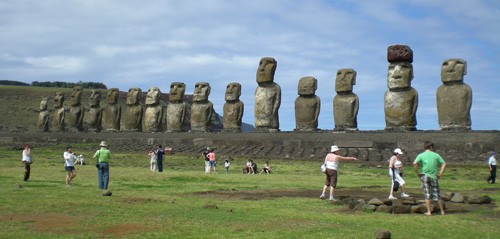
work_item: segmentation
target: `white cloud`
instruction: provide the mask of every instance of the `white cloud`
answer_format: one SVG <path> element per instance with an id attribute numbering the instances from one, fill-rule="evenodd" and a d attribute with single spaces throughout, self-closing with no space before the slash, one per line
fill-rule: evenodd
<path id="1" fill-rule="evenodd" d="M 57 56 L 47 56 L 45 57 L 28 57 L 24 58 L 24 62 L 33 66 L 41 68 L 45 68 L 61 70 L 66 71 L 77 71 L 81 70 L 85 68 L 85 60 L 77 57 Z"/>

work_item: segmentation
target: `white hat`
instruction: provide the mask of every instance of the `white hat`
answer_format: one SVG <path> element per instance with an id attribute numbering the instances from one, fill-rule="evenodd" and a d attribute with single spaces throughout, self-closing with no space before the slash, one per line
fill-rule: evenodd
<path id="1" fill-rule="evenodd" d="M 393 153 L 397 153 L 401 155 L 403 154 L 402 150 L 400 148 L 396 148 L 393 152 Z"/>
<path id="2" fill-rule="evenodd" d="M 335 152 L 340 150 L 339 149 L 337 145 L 332 145 L 331 148 L 331 152 Z"/>
<path id="3" fill-rule="evenodd" d="M 99 146 L 103 147 L 107 147 L 108 146 L 106 142 L 107 141 L 101 141 L 100 145 Z"/>

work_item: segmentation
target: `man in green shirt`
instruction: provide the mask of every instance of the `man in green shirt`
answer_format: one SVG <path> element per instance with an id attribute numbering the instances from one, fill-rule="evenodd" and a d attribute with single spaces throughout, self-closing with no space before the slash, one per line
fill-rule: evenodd
<path id="1" fill-rule="evenodd" d="M 445 169 L 446 164 L 442 157 L 438 154 L 434 152 L 434 144 L 428 141 L 427 140 L 424 144 L 425 151 L 417 156 L 413 164 L 417 175 L 420 179 L 423 191 L 426 204 L 427 211 L 425 214 L 429 216 L 431 215 L 431 199 L 438 202 L 438 205 L 442 215 L 446 214 L 445 213 L 444 208 L 440 193 L 438 180 L 442 175 Z M 438 165 L 441 167 L 438 174 Z"/>
<path id="2" fill-rule="evenodd" d="M 111 158 L 111 154 L 108 148 L 106 141 L 102 141 L 100 145 L 98 146 L 102 147 L 98 150 L 97 150 L 93 157 L 97 159 L 97 163 L 96 166 L 98 170 L 98 177 L 99 189 L 104 190 L 106 190 L 104 195 L 109 194 L 111 193 L 106 189 L 108 189 L 109 177 L 109 159 Z"/>

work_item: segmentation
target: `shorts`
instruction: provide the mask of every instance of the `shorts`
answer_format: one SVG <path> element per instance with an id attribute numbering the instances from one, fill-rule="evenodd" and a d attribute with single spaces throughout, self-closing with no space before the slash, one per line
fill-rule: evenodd
<path id="1" fill-rule="evenodd" d="M 64 167 L 66 172 L 70 172 L 76 169 L 75 168 L 74 166 L 66 166 Z"/>
<path id="2" fill-rule="evenodd" d="M 215 167 L 215 161 L 209 161 L 209 166 L 211 167 Z"/>
<path id="3" fill-rule="evenodd" d="M 433 178 L 423 175 L 422 175 L 420 179 L 421 179 L 421 184 L 423 191 L 425 200 L 430 200 L 439 201 L 441 198 L 439 187 L 438 179 L 437 178 Z"/>
<path id="4" fill-rule="evenodd" d="M 326 175 L 325 186 L 330 186 L 334 188 L 336 188 L 337 184 L 337 170 L 327 168 L 326 172 L 325 173 Z"/>

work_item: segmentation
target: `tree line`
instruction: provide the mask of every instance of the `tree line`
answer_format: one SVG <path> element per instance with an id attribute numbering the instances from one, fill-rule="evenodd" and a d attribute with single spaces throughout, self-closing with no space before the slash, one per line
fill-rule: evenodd
<path id="1" fill-rule="evenodd" d="M 0 80 L 0 85 L 7 85 L 26 86 L 47 87 L 68 88 L 72 88 L 77 85 L 82 86 L 82 88 L 89 89 L 107 89 L 107 86 L 105 84 L 98 82 L 84 82 L 80 81 L 76 83 L 70 82 L 66 82 L 56 81 L 52 82 L 48 81 L 42 82 L 34 81 L 30 84 L 22 82 L 17 81 L 5 80 Z"/>

